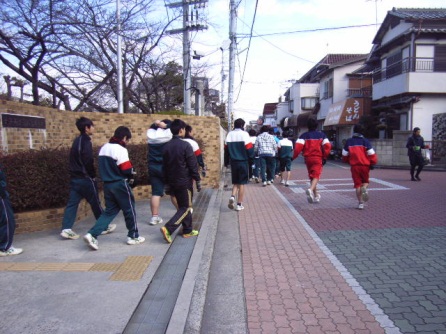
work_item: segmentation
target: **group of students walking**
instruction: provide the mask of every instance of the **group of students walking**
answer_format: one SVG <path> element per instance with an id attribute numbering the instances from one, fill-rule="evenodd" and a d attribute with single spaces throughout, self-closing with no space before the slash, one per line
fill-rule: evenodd
<path id="1" fill-rule="evenodd" d="M 139 235 L 135 206 L 135 200 L 132 189 L 135 185 L 135 172 L 126 147 L 132 137 L 130 129 L 120 125 L 106 144 L 101 147 L 98 158 L 99 171 L 103 184 L 105 210 L 100 204 L 91 138 L 95 129 L 92 121 L 84 116 L 75 121 L 80 134 L 73 142 L 69 158 L 70 184 L 69 197 L 62 221 L 61 238 L 74 240 L 80 237 L 73 229 L 80 201 L 84 199 L 88 202 L 96 219 L 94 226 L 82 237 L 91 249 L 98 250 L 98 236 L 112 233 L 117 225 L 110 223 L 122 209 L 127 230 L 127 245 L 136 245 L 144 242 L 145 238 Z M 242 118 L 234 121 L 234 129 L 227 134 L 224 147 L 224 165 L 231 168 L 233 186 L 228 205 L 230 209 L 238 211 L 243 210 L 244 186 L 252 179 L 266 186 L 274 182 L 274 177 L 280 174 L 282 184 L 288 187 L 292 161 L 301 154 L 304 158 L 310 183 L 305 191 L 308 203 L 320 203 L 321 195 L 317 188 L 331 145 L 325 134 L 317 129 L 317 120 L 310 118 L 307 123 L 308 131 L 302 134 L 293 145 L 291 134 L 285 131 L 280 139 L 272 134 L 268 126 L 262 126 L 258 137 L 253 129 L 249 133 L 244 131 L 245 122 Z M 155 225 L 164 223 L 159 211 L 161 197 L 168 194 L 177 211 L 160 230 L 166 242 L 172 243 L 172 234 L 181 224 L 184 238 L 196 236 L 200 233 L 192 228 L 192 203 L 194 182 L 197 191 L 201 191 L 201 176 L 206 177 L 206 169 L 201 151 L 192 134 L 193 128 L 180 119 L 170 120 L 155 121 L 147 131 L 149 180 L 152 190 L 150 205 L 152 216 L 148 224 Z M 358 123 L 353 130 L 353 136 L 347 140 L 342 150 L 342 160 L 351 165 L 351 173 L 358 203 L 358 209 L 364 209 L 364 204 L 368 199 L 369 172 L 378 162 L 377 155 L 368 139 L 363 136 L 364 128 Z M 17 255 L 22 253 L 24 249 L 12 247 L 15 226 L 15 220 L 6 186 L 6 179 L 3 171 L 0 167 L 0 256 Z M 410 171 L 411 181 L 421 181 L 420 174 L 425 164 L 420 149 L 429 149 L 420 133 L 420 129 L 416 127 L 406 143 L 411 167 Z"/>
<path id="2" fill-rule="evenodd" d="M 99 199 L 91 140 L 90 136 L 94 133 L 94 123 L 86 117 L 82 117 L 75 122 L 81 134 L 74 140 L 70 153 L 70 192 L 62 223 L 61 237 L 65 239 L 78 239 L 79 235 L 72 230 L 80 201 L 84 198 L 89 203 L 96 219 L 94 226 L 82 238 L 92 250 L 99 250 L 98 237 L 113 232 L 116 228 L 116 224 L 110 224 L 122 209 L 127 230 L 127 245 L 136 245 L 144 242 L 145 238 L 139 235 L 138 224 L 135 207 L 135 200 L 132 189 L 135 185 L 135 170 L 130 160 L 126 146 L 132 137 L 130 129 L 124 126 L 118 127 L 108 142 L 100 148 L 98 160 L 99 171 L 103 184 L 105 207 L 103 211 Z M 196 183 L 197 191 L 201 190 L 200 177 L 198 170 L 199 163 L 205 171 L 204 163 L 198 145 L 191 136 L 192 128 L 180 119 L 157 121 L 151 125 L 147 132 L 148 144 L 148 164 L 152 194 L 150 202 L 152 217 L 149 224 L 154 225 L 164 223 L 159 214 L 160 199 L 167 189 L 177 210 L 176 214 L 160 229 L 165 240 L 170 243 L 172 233 L 182 224 L 184 237 L 198 236 L 198 231 L 192 229 L 192 191 L 193 179 Z M 189 131 L 189 139 L 185 140 L 187 127 Z"/>
<path id="3" fill-rule="evenodd" d="M 260 165 L 260 175 L 262 186 L 266 186 L 274 182 L 274 177 L 280 173 L 282 185 L 289 186 L 289 180 L 292 160 L 296 159 L 301 153 L 304 158 L 310 182 L 309 188 L 305 191 L 308 203 L 319 203 L 321 199 L 317 186 L 322 174 L 323 167 L 330 152 L 331 145 L 325 134 L 317 129 L 317 119 L 310 118 L 307 123 L 308 131 L 302 134 L 293 146 L 290 133 L 284 132 L 281 139 L 276 139 L 274 135 L 270 133 L 268 126 L 262 126 L 257 137 L 254 132 L 244 132 L 244 121 L 238 118 L 234 123 L 234 130 L 228 133 L 225 143 L 225 166 L 231 166 L 233 188 L 228 207 L 239 211 L 243 209 L 244 185 L 249 182 L 249 168 L 253 168 L 253 175 L 251 179 L 258 180 L 258 170 L 256 166 Z M 351 173 L 358 200 L 358 209 L 364 209 L 364 204 L 368 199 L 369 172 L 377 162 L 377 155 L 370 143 L 363 135 L 363 127 L 355 124 L 353 137 L 347 140 L 342 152 L 342 159 L 351 165 Z M 279 169 L 275 168 L 279 162 Z"/>

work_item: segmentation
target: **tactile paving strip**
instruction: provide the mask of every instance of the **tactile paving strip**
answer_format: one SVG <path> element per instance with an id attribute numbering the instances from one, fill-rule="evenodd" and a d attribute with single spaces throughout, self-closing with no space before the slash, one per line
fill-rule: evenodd
<path id="1" fill-rule="evenodd" d="M 139 281 L 153 258 L 152 256 L 130 256 L 122 263 L 28 263 L 16 262 L 0 263 L 0 271 L 52 271 L 75 272 L 113 272 L 113 273 L 109 280 L 116 281 Z"/>
<path id="2" fill-rule="evenodd" d="M 116 281 L 135 281 L 140 280 L 144 272 L 154 257 L 150 256 L 129 256 L 120 266 L 114 273 L 109 280 Z"/>

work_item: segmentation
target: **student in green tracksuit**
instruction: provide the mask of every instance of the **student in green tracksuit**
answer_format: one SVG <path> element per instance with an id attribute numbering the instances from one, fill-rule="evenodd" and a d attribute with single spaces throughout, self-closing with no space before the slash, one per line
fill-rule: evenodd
<path id="1" fill-rule="evenodd" d="M 127 238 L 127 244 L 132 245 L 139 244 L 145 241 L 144 237 L 139 236 L 136 216 L 135 203 L 132 187 L 134 184 L 134 171 L 133 166 L 129 159 L 128 151 L 126 145 L 132 137 L 130 130 L 124 126 L 120 126 L 115 131 L 114 135 L 109 142 L 100 148 L 99 157 L 99 170 L 104 186 L 104 195 L 106 208 L 104 212 L 84 237 L 84 239 L 90 248 L 97 250 L 98 246 L 97 238 L 104 232 L 121 209 L 122 210 L 128 231 Z"/>

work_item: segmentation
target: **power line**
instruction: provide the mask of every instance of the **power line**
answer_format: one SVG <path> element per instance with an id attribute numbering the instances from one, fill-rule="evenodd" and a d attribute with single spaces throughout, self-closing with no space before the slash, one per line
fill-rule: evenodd
<path id="1" fill-rule="evenodd" d="M 266 36 L 283 35 L 299 33 L 303 33 L 314 32 L 323 31 L 338 30 L 343 29 L 360 28 L 365 27 L 376 26 L 377 24 L 378 23 L 374 23 L 372 24 L 357 25 L 345 26 L 338 27 L 320 28 L 312 29 L 282 32 L 270 33 L 260 34 L 256 34 L 256 36 L 251 36 L 254 37 L 262 37 Z M 251 35 L 245 34 L 241 34 L 237 36 L 240 37 L 248 37 Z"/>
<path id="2" fill-rule="evenodd" d="M 243 70 L 241 78 L 240 87 L 240 88 L 238 92 L 237 97 L 235 100 L 236 103 L 238 99 L 239 98 L 242 86 L 245 73 L 247 65 L 249 52 L 252 38 L 254 25 L 255 23 L 256 16 L 258 5 L 258 0 L 256 0 L 255 8 L 251 26 L 250 31 L 250 32 L 246 56 Z"/>

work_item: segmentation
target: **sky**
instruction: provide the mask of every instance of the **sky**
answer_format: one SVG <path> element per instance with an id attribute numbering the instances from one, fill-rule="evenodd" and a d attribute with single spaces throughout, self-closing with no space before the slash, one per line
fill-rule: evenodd
<path id="1" fill-rule="evenodd" d="M 234 83 L 234 119 L 241 117 L 246 121 L 255 120 L 262 114 L 264 103 L 278 102 L 294 81 L 299 79 L 328 53 L 368 54 L 372 47 L 372 42 L 380 25 L 391 8 L 445 8 L 446 4 L 444 0 L 339 0 L 335 1 L 323 0 L 259 0 L 255 16 L 252 38 L 248 37 L 250 32 L 257 0 L 234 0 L 239 4 L 237 8 L 237 52 Z M 210 88 L 221 90 L 222 53 L 220 47 L 224 48 L 223 59 L 225 75 L 228 75 L 229 53 L 229 0 L 209 0 L 207 9 L 208 29 L 192 35 L 192 49 L 206 56 L 199 60 L 211 65 L 207 74 L 211 79 Z M 225 84 L 224 100 L 228 97 L 228 79 Z M 352 27 L 343 29 L 333 29 L 341 27 Z"/>

